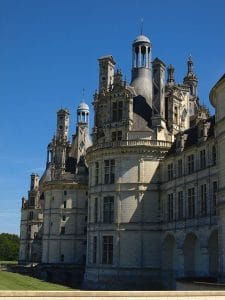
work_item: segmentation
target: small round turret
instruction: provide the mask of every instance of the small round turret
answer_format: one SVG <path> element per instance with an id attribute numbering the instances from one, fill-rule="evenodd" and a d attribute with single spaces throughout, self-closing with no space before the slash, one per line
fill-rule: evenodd
<path id="1" fill-rule="evenodd" d="M 141 34 L 134 39 L 132 46 L 132 55 L 133 59 L 132 64 L 132 75 L 131 86 L 133 86 L 135 90 L 137 96 L 142 96 L 150 107 L 152 108 L 152 86 L 151 69 L 150 64 L 151 66 L 151 43 L 149 39 L 149 38 L 142 34 Z"/>
<path id="2" fill-rule="evenodd" d="M 88 124 L 89 122 L 89 107 L 83 100 L 79 105 L 77 109 L 77 122 L 80 123 L 84 123 Z"/>
<path id="3" fill-rule="evenodd" d="M 133 68 L 150 68 L 150 53 L 151 43 L 149 39 L 149 38 L 144 35 L 138 35 L 133 42 L 132 49 L 133 47 Z"/>

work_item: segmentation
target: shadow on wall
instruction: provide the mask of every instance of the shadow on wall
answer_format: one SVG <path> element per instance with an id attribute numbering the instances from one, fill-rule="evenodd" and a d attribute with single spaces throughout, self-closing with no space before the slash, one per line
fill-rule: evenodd
<path id="1" fill-rule="evenodd" d="M 141 182 L 142 181 L 146 182 L 146 190 L 140 191 L 137 187 L 141 185 L 136 181 L 135 183 L 136 177 L 133 182 L 128 182 L 135 185 L 137 190 L 127 190 L 122 193 L 122 196 L 120 210 L 120 218 L 121 226 L 124 226 L 125 230 L 120 231 L 119 253 L 120 267 L 132 269 L 132 274 L 133 278 L 131 279 L 131 275 L 129 272 L 129 280 L 134 280 L 135 284 L 141 283 L 143 288 L 145 284 L 151 290 L 151 284 L 160 283 L 160 256 L 161 238 L 159 230 L 160 215 L 159 206 L 159 168 L 158 161 L 154 163 L 153 170 L 149 170 L 150 166 L 145 168 L 148 174 L 142 174 Z M 129 165 L 125 172 L 123 167 L 123 174 L 120 174 L 124 180 L 132 178 L 132 173 L 137 175 L 137 170 L 134 171 L 133 168 L 137 167 L 137 162 L 134 158 L 134 163 Z M 125 273 L 122 278 L 125 279 Z M 150 161 L 146 160 L 146 164 Z"/>
<path id="2" fill-rule="evenodd" d="M 150 129 L 152 125 L 151 119 L 152 115 L 152 109 L 146 101 L 146 100 L 143 96 L 139 95 L 133 98 L 133 104 L 134 122 L 134 128 L 137 130 L 144 130 L 144 129 L 148 128 Z"/>

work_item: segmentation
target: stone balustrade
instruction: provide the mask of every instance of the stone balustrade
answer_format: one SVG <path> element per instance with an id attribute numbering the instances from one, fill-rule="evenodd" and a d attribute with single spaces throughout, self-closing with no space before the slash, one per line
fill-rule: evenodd
<path id="1" fill-rule="evenodd" d="M 96 144 L 92 146 L 87 149 L 87 153 L 89 153 L 96 150 L 108 148 L 127 147 L 143 146 L 146 147 L 154 147 L 168 149 L 170 148 L 172 143 L 167 141 L 155 140 L 123 140 L 121 141 L 106 142 L 102 143 Z"/>

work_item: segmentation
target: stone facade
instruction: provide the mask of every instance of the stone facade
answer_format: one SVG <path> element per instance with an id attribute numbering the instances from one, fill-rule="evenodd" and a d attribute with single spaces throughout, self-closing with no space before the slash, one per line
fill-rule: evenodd
<path id="1" fill-rule="evenodd" d="M 200 104 L 197 92 L 198 81 L 193 69 L 193 62 L 190 56 L 187 62 L 187 72 L 181 84 L 175 82 L 173 65 L 167 66 L 158 57 L 151 61 L 151 42 L 146 36 L 140 35 L 134 41 L 132 47 L 132 76 L 130 84 L 123 80 L 121 70 L 115 70 L 115 62 L 112 56 L 104 56 L 99 59 L 99 89 L 95 92 L 93 101 L 94 111 L 93 144 L 91 145 L 88 129 L 89 108 L 85 103 L 81 103 L 77 111 L 78 119 L 76 132 L 71 144 L 68 139 L 69 111 L 61 109 L 57 115 L 57 126 L 56 135 L 48 146 L 47 165 L 39 185 L 30 189 L 28 201 L 23 199 L 21 223 L 21 240 L 20 259 L 21 263 L 36 262 L 43 264 L 62 264 L 67 271 L 68 264 L 85 265 L 84 285 L 98 287 L 108 286 L 117 288 L 162 285 L 173 288 L 176 278 L 193 277 L 208 277 L 224 281 L 224 251 L 225 245 L 223 234 L 225 228 L 224 217 L 224 160 L 223 154 L 225 134 L 223 129 L 225 116 L 224 100 L 225 96 L 225 76 L 220 80 L 211 91 L 210 98 L 216 112 L 215 116 L 210 116 L 208 109 Z M 28 232 L 39 232 L 40 239 L 36 246 Z M 31 206 L 29 201 L 34 193 L 37 200 L 37 206 Z M 29 219 L 31 208 L 34 212 L 33 219 Z M 167 78 L 165 83 L 165 72 L 167 68 Z M 40 216 L 37 223 L 38 212 Z"/>

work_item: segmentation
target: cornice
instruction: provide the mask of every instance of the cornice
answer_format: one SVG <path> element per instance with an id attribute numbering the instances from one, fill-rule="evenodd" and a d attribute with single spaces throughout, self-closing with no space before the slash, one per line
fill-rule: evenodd
<path id="1" fill-rule="evenodd" d="M 43 191 L 54 190 L 62 189 L 67 190 L 86 190 L 88 188 L 88 184 L 75 182 L 70 182 L 54 181 L 50 181 L 48 182 L 44 182 L 43 185 Z"/>

